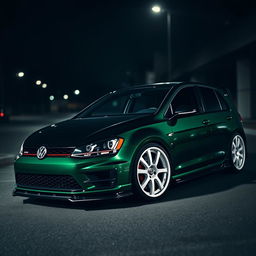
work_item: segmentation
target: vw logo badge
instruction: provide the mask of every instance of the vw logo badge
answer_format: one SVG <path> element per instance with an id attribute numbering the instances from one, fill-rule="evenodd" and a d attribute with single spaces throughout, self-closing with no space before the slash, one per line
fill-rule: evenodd
<path id="1" fill-rule="evenodd" d="M 45 146 L 41 146 L 37 151 L 37 158 L 41 160 L 46 156 L 47 152 L 47 150 Z"/>

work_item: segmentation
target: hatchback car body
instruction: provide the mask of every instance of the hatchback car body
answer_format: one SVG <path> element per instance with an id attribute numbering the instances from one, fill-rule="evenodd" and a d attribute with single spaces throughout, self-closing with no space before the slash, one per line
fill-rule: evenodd
<path id="1" fill-rule="evenodd" d="M 40 197 L 73 201 L 90 200 L 109 198 L 117 198 L 135 193 L 144 199 L 151 200 L 158 198 L 164 195 L 171 181 L 183 179 L 193 174 L 204 173 L 208 170 L 218 169 L 229 166 L 236 171 L 243 170 L 246 156 L 245 136 L 239 115 L 227 90 L 195 83 L 170 82 L 148 85 L 136 86 L 109 93 L 90 105 L 72 119 L 48 126 L 35 132 L 25 140 L 15 163 L 16 188 L 13 195 L 32 197 Z"/>

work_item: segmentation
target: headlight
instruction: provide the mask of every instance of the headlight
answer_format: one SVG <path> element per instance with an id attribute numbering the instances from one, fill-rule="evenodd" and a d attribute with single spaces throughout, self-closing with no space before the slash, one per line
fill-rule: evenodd
<path id="1" fill-rule="evenodd" d="M 24 141 L 21 145 L 19 152 L 16 157 L 16 160 L 20 158 L 23 154 L 23 147 Z"/>
<path id="2" fill-rule="evenodd" d="M 72 154 L 71 153 L 71 157 L 84 158 L 94 157 L 98 156 L 107 155 L 112 155 L 118 152 L 122 146 L 124 139 L 120 138 L 114 138 L 116 139 L 112 139 L 105 141 L 101 141 L 96 143 L 92 143 L 79 148 L 76 148 Z"/>

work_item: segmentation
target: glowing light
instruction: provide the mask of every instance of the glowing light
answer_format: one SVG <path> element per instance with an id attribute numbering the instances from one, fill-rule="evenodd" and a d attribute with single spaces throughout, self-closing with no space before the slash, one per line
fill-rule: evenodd
<path id="1" fill-rule="evenodd" d="M 78 89 L 74 91 L 75 96 L 76 95 L 79 95 L 80 93 L 80 91 Z"/>
<path id="2" fill-rule="evenodd" d="M 36 83 L 36 85 L 41 85 L 42 81 L 41 83 L 41 80 L 37 80 Z"/>
<path id="3" fill-rule="evenodd" d="M 161 7 L 157 5 L 156 5 L 152 7 L 152 11 L 155 13 L 160 13 L 161 11 Z"/>
<path id="4" fill-rule="evenodd" d="M 66 93 L 63 97 L 64 100 L 67 100 L 69 97 Z"/>
<path id="5" fill-rule="evenodd" d="M 49 98 L 50 101 L 53 101 L 54 100 L 54 96 L 52 94 Z"/>
<path id="6" fill-rule="evenodd" d="M 17 76 L 21 78 L 22 76 L 23 78 L 25 74 L 24 73 L 24 72 L 19 72 L 18 71 Z"/>
<path id="7" fill-rule="evenodd" d="M 47 84 L 45 83 L 43 83 L 42 86 L 42 88 L 47 88 Z"/>

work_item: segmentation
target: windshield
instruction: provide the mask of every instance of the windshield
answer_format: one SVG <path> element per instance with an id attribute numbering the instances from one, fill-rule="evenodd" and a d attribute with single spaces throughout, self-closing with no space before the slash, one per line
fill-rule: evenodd
<path id="1" fill-rule="evenodd" d="M 124 115 L 133 114 L 139 114 L 154 113 L 158 108 L 169 90 L 169 88 L 145 88 L 141 89 L 136 89 L 119 92 L 112 93 L 104 97 L 79 114 L 76 118 L 92 117 L 103 116 Z"/>

